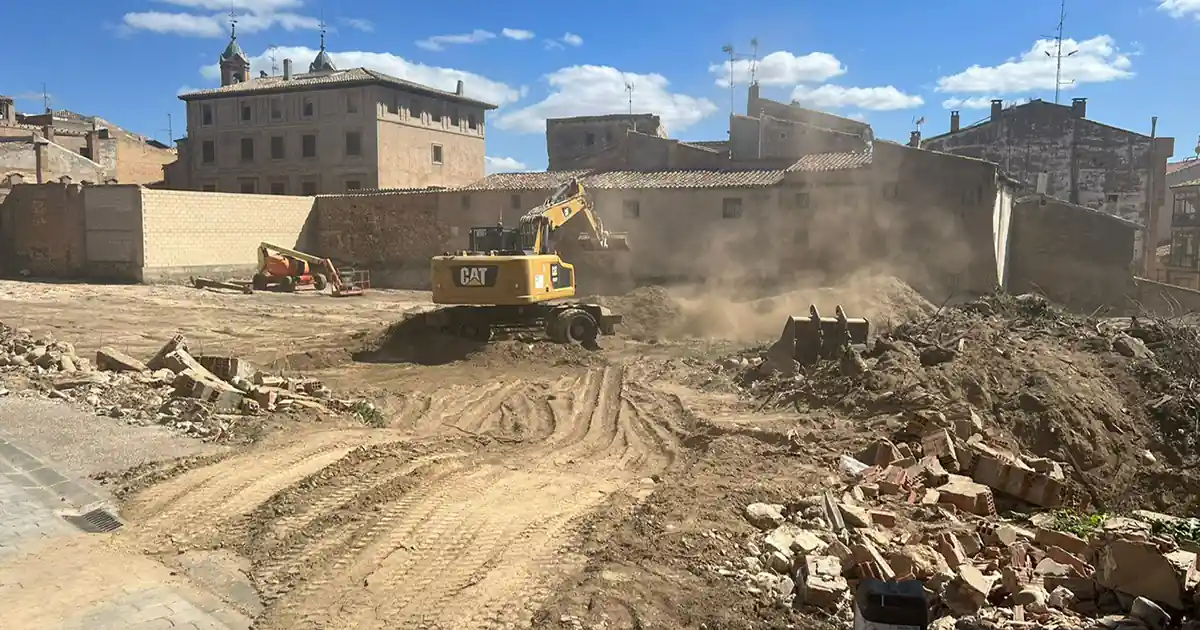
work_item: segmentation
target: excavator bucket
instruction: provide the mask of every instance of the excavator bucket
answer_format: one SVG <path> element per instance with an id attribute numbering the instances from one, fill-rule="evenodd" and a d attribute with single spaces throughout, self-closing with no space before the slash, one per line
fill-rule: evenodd
<path id="1" fill-rule="evenodd" d="M 790 358 L 803 365 L 811 364 L 823 358 L 827 359 L 836 357 L 839 351 L 846 346 L 866 344 L 869 333 L 869 321 L 864 318 L 848 318 L 839 304 L 836 308 L 834 317 L 821 317 L 815 305 L 811 305 L 809 316 L 790 316 L 786 321 L 784 330 L 779 340 L 769 349 L 768 354 L 775 359 Z"/>
<path id="2" fill-rule="evenodd" d="M 609 233 L 606 237 L 606 246 L 602 246 L 600 242 L 589 234 L 585 233 L 579 235 L 578 242 L 580 249 L 587 251 L 631 251 L 627 233 Z"/>

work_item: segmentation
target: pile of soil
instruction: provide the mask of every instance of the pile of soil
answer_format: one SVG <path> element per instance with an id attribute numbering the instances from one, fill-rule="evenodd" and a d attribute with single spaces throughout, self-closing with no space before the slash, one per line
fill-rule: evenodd
<path id="1" fill-rule="evenodd" d="M 1200 373 L 1200 363 L 1177 358 L 1180 352 L 1191 352 L 1200 337 L 1193 329 L 1166 322 L 1123 324 L 1067 314 L 1041 297 L 996 295 L 906 322 L 880 337 L 861 361 L 831 361 L 801 368 L 801 377 L 751 385 L 752 391 L 773 396 L 776 403 L 813 408 L 834 407 L 860 418 L 928 410 L 957 415 L 973 411 L 983 418 L 990 438 L 1015 450 L 1071 463 L 1081 490 L 1091 496 L 1093 506 L 1108 510 L 1143 508 L 1188 514 L 1200 507 L 1200 474 L 1193 472 L 1200 450 L 1191 434 L 1200 413 L 1200 398 L 1190 392 Z M 751 367 L 746 383 L 755 383 L 762 371 Z M 1155 339 L 1156 354 L 1139 337 Z"/>
<path id="2" fill-rule="evenodd" d="M 586 366 L 600 360 L 596 353 L 577 346 L 557 344 L 535 336 L 479 342 L 440 332 L 427 324 L 425 311 L 406 312 L 401 320 L 382 330 L 365 337 L 352 352 L 353 360 L 371 363 L 411 363 L 428 366 L 442 365 L 468 360 L 474 367 L 504 367 L 526 365 L 532 362 L 541 364 Z"/>
<path id="3" fill-rule="evenodd" d="M 582 301 L 600 304 L 623 316 L 619 331 L 637 340 L 660 340 L 670 337 L 678 325 L 683 314 L 683 309 L 678 302 L 665 288 L 658 286 L 647 286 L 638 288 L 622 296 L 592 296 Z"/>

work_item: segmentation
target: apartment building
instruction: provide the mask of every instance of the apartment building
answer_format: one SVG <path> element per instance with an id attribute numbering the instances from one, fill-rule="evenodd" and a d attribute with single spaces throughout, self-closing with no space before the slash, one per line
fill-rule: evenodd
<path id="1" fill-rule="evenodd" d="M 179 95 L 187 105 L 187 138 L 179 141 L 180 160 L 166 169 L 168 188 L 229 192 L 304 195 L 338 193 L 354 189 L 444 187 L 462 186 L 485 176 L 485 114 L 498 106 L 466 97 L 462 80 L 451 93 L 364 68 L 338 69 L 326 51 L 323 33 L 319 52 L 305 73 L 293 73 L 291 59 L 284 59 L 282 76 L 250 76 L 250 60 L 237 42 L 235 31 L 220 59 L 222 86 Z"/>

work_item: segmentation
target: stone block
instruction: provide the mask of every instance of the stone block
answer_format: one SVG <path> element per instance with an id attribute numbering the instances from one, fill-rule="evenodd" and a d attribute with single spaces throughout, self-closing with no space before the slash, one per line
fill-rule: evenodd
<path id="1" fill-rule="evenodd" d="M 939 502 L 950 504 L 965 512 L 982 516 L 990 516 L 996 513 L 993 495 L 988 487 L 964 477 L 951 474 L 949 482 L 937 488 L 939 495 Z"/>
<path id="2" fill-rule="evenodd" d="M 96 360 L 96 365 L 97 369 L 107 371 L 118 371 L 142 372 L 147 370 L 147 366 L 140 361 L 124 353 L 109 347 L 103 347 L 97 351 Z"/>

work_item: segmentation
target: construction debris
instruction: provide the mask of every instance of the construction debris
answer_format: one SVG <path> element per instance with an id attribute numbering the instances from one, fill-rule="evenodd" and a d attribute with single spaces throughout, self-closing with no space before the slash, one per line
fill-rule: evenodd
<path id="1" fill-rule="evenodd" d="M 36 391 L 51 398 L 71 402 L 100 415 L 118 418 L 135 425 L 161 424 L 208 441 L 227 440 L 246 417 L 293 409 L 313 410 L 330 414 L 357 413 L 373 408 L 369 403 L 335 398 L 327 387 L 315 379 L 271 375 L 236 357 L 191 354 L 183 335 L 175 335 L 146 363 L 108 346 L 97 351 L 94 362 L 76 355 L 74 347 L 49 335 L 37 338 L 29 330 L 9 328 L 0 323 L 0 374 L 19 373 L 31 379 Z"/>

